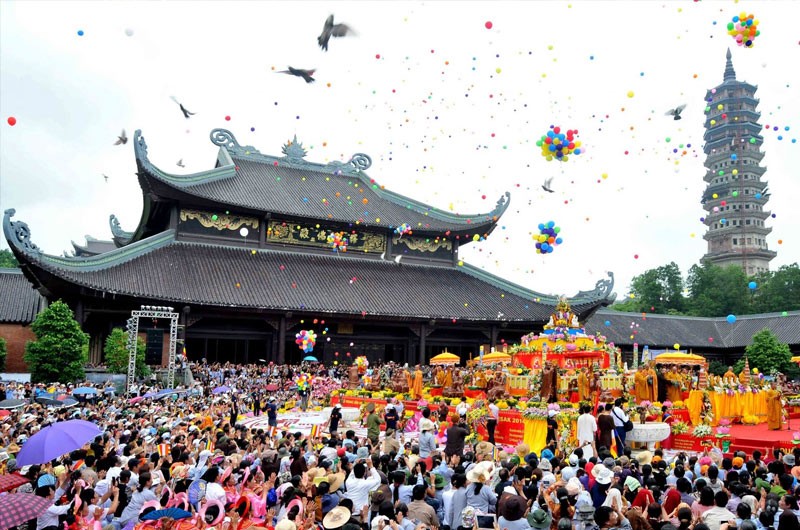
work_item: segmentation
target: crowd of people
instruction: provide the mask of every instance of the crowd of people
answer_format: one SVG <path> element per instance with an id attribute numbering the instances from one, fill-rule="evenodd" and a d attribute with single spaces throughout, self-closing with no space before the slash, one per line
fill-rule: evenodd
<path id="1" fill-rule="evenodd" d="M 800 448 L 787 455 L 778 450 L 769 455 L 738 453 L 728 459 L 713 446 L 698 454 L 641 451 L 634 455 L 622 442 L 614 455 L 610 438 L 624 436 L 625 409 L 621 402 L 601 406 L 601 413 L 585 405 L 578 426 L 579 448 L 565 455 L 553 435 L 544 449 L 536 453 L 523 443 L 508 449 L 486 441 L 467 443 L 470 427 L 458 408 L 424 409 L 418 431 L 412 436 L 398 428 L 403 403 L 390 399 L 380 412 L 371 409 L 361 423 L 346 422 L 340 406 L 332 408 L 329 423 L 314 435 L 277 429 L 278 410 L 298 393 L 291 383 L 298 372 L 310 370 L 344 386 L 345 371 L 321 367 L 201 365 L 192 366 L 195 383 L 177 393 L 159 393 L 160 388 L 138 385 L 133 398 L 98 387 L 98 393 L 69 407 L 53 407 L 37 402 L 37 396 L 69 395 L 75 386 L 10 384 L 0 387 L 0 395 L 24 402 L 0 420 L 0 475 L 23 476 L 24 483 L 1 494 L 32 493 L 49 501 L 46 512 L 18 528 L 28 530 L 213 529 L 338 530 L 800 530 L 799 488 Z M 52 461 L 19 467 L 15 458 L 29 438 L 46 426 L 71 419 L 86 419 L 99 425 L 102 435 Z M 267 427 L 247 428 L 241 422 L 242 415 L 267 415 Z M 445 426 L 446 443 L 431 435 Z M 215 393 L 222 385 L 232 390 Z"/>

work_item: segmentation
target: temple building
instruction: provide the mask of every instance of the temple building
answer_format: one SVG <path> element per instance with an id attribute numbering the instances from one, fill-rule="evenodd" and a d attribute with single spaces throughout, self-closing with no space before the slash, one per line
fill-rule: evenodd
<path id="1" fill-rule="evenodd" d="M 762 181 L 766 168 L 759 166 L 765 154 L 760 149 L 763 139 L 761 135 L 760 114 L 756 109 L 759 101 L 754 95 L 758 87 L 737 79 L 732 63 L 730 50 L 727 51 L 723 83 L 706 93 L 706 115 L 704 141 L 706 175 L 704 179 L 707 184 L 702 200 L 706 214 L 704 221 L 708 228 L 704 237 L 708 243 L 708 251 L 702 259 L 721 266 L 740 265 L 748 276 L 769 270 L 769 262 L 778 254 L 768 248 L 766 237 L 773 229 L 764 224 L 770 213 L 765 207 L 770 197 L 766 182 Z"/>
<path id="2" fill-rule="evenodd" d="M 216 128 L 210 135 L 219 152 L 213 169 L 189 175 L 170 174 L 151 164 L 143 135 L 137 130 L 133 142 L 143 200 L 141 220 L 133 232 L 124 231 L 114 216 L 110 216 L 113 250 L 104 251 L 88 237 L 86 247 L 75 245 L 74 256 L 45 255 L 34 243 L 27 224 L 14 218 L 15 210 L 6 210 L 3 222 L 5 236 L 27 280 L 48 300 L 62 299 L 71 306 L 84 330 L 90 334 L 90 363 L 101 363 L 103 344 L 113 327 L 124 327 L 131 311 L 146 305 L 174 307 L 180 314 L 180 337 L 190 360 L 245 362 L 298 362 L 305 354 L 295 345 L 295 333 L 312 328 L 318 336 L 313 354 L 324 363 L 345 362 L 358 355 L 404 363 L 424 362 L 446 348 L 466 359 L 481 348 L 516 342 L 521 335 L 541 329 L 559 301 L 557 296 L 536 293 L 459 260 L 459 247 L 490 235 L 508 206 L 511 194 L 502 195 L 492 212 L 458 216 L 385 189 L 366 174 L 372 159 L 357 153 L 349 161 L 320 164 L 305 160 L 306 152 L 296 138 L 283 147 L 283 156 L 271 156 L 239 144 L 231 132 Z M 581 321 L 614 300 L 612 275 L 569 299 L 573 311 Z M 140 320 L 140 329 L 146 338 L 148 360 L 162 361 L 168 338 L 166 322 Z"/>

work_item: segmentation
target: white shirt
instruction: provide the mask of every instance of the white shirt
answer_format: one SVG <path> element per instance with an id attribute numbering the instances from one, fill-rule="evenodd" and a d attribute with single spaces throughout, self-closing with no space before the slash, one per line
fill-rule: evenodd
<path id="1" fill-rule="evenodd" d="M 499 408 L 496 404 L 492 403 L 491 402 L 488 406 L 489 411 L 492 419 L 498 420 L 499 418 L 499 413 L 500 409 Z"/>
<path id="2" fill-rule="evenodd" d="M 370 476 L 362 479 L 355 478 L 354 472 L 350 474 L 344 483 L 347 490 L 343 497 L 353 500 L 353 513 L 360 513 L 364 505 L 369 505 L 369 492 L 373 489 L 380 485 L 381 480 L 379 474 L 375 468 L 370 468 Z"/>
<path id="3" fill-rule="evenodd" d="M 449 489 L 442 494 L 442 502 L 444 513 L 444 519 L 442 523 L 443 525 L 452 526 L 451 522 L 449 520 L 449 512 L 452 501 L 453 496 L 456 490 L 452 489 Z"/>
<path id="4" fill-rule="evenodd" d="M 577 421 L 577 436 L 579 444 L 581 447 L 587 442 L 592 442 L 594 439 L 594 435 L 597 430 L 597 423 L 595 417 L 590 414 L 584 414 L 580 415 Z"/>
<path id="5" fill-rule="evenodd" d="M 59 516 L 68 513 L 71 504 L 67 504 L 62 506 L 56 506 L 54 505 L 49 508 L 42 514 L 38 517 L 36 529 L 41 530 L 49 526 L 58 526 L 58 520 Z"/>
<path id="6" fill-rule="evenodd" d="M 206 491 L 205 495 L 207 499 L 217 500 L 225 504 L 227 501 L 226 497 L 226 493 L 222 486 L 218 483 L 214 482 L 209 482 L 206 486 Z"/>
<path id="7" fill-rule="evenodd" d="M 612 415 L 614 422 L 615 427 L 623 427 L 625 422 L 629 421 L 629 417 L 624 411 L 621 407 L 614 407 L 612 410 Z"/>

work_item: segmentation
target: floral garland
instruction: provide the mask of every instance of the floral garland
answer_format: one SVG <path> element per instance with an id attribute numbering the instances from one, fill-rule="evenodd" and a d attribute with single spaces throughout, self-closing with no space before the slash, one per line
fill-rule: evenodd
<path id="1" fill-rule="evenodd" d="M 689 430 L 689 426 L 686 422 L 679 421 L 672 424 L 672 434 L 686 434 Z"/>
<path id="2" fill-rule="evenodd" d="M 698 438 L 703 438 L 711 436 L 712 432 L 712 427 L 709 425 L 702 424 L 695 427 L 692 432 L 692 436 Z"/>

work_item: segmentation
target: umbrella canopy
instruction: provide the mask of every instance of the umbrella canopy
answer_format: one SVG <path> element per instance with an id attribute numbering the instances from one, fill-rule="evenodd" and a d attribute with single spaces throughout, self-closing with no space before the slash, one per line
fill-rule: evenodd
<path id="1" fill-rule="evenodd" d="M 438 355 L 437 355 L 430 359 L 429 364 L 434 365 L 454 365 L 460 363 L 460 357 L 454 354 L 448 352 L 444 352 Z"/>
<path id="2" fill-rule="evenodd" d="M 11 412 L 8 410 L 4 409 L 0 409 L 0 418 L 5 417 L 11 415 Z"/>
<path id="3" fill-rule="evenodd" d="M 5 492 L 17 488 L 26 483 L 31 482 L 27 478 L 21 475 L 16 473 L 11 473 L 13 474 L 0 475 L 0 492 Z"/>
<path id="4" fill-rule="evenodd" d="M 494 352 L 483 356 L 482 361 L 484 363 L 510 363 L 512 359 L 510 355 L 500 352 Z"/>
<path id="5" fill-rule="evenodd" d="M 93 395 L 97 394 L 97 389 L 90 387 L 80 387 L 73 390 L 72 394 L 75 395 Z"/>
<path id="6" fill-rule="evenodd" d="M 24 493 L 17 493 L 0 497 L 0 528 L 11 528 L 36 518 L 46 511 L 48 507 L 52 505 L 52 501 L 32 494 Z"/>
<path id="7" fill-rule="evenodd" d="M 145 521 L 150 520 L 156 521 L 162 518 L 169 518 L 175 520 L 179 520 L 191 517 L 191 513 L 178 508 L 173 507 L 168 509 L 155 510 L 145 515 L 140 519 Z"/>
<path id="8" fill-rule="evenodd" d="M 269 392 L 273 392 L 278 390 L 279 388 L 280 387 L 276 384 L 269 384 L 265 386 L 265 390 Z"/>
<path id="9" fill-rule="evenodd" d="M 25 406 L 27 404 L 27 400 L 13 399 L 8 399 L 0 401 L 0 409 L 12 410 L 18 408 Z"/>
<path id="10" fill-rule="evenodd" d="M 81 447 L 89 441 L 103 433 L 94 423 L 82 420 L 70 420 L 56 423 L 39 431 L 25 442 L 17 457 L 17 465 L 21 466 L 45 463 Z"/>
<path id="11" fill-rule="evenodd" d="M 311 355 L 310 355 L 303 358 L 303 361 L 310 362 L 319 362 L 319 361 L 315 356 Z"/>
<path id="12" fill-rule="evenodd" d="M 36 402 L 48 407 L 60 407 L 64 406 L 64 401 L 59 400 L 50 398 L 41 397 L 36 398 Z"/>
<path id="13" fill-rule="evenodd" d="M 231 391 L 231 388 L 225 385 L 224 385 L 217 387 L 212 390 L 212 394 L 219 394 L 226 393 Z"/>

